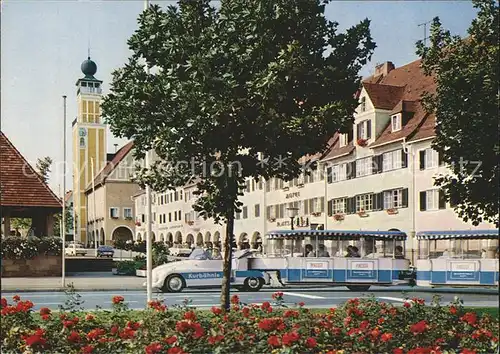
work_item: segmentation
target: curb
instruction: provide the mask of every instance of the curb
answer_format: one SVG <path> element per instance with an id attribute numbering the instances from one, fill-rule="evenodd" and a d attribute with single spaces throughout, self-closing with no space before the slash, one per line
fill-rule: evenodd
<path id="1" fill-rule="evenodd" d="M 459 294 L 493 295 L 498 295 L 498 289 L 483 289 L 459 288 L 455 289 L 441 288 L 418 288 L 418 287 L 406 289 L 395 289 L 388 287 L 385 289 L 375 289 L 366 291 L 372 293 L 386 292 L 403 293 L 414 293 Z M 147 290 L 143 287 L 131 287 L 129 288 L 73 288 L 77 292 L 107 292 L 134 291 Z M 17 289 L 13 288 L 1 289 L 1 292 L 17 293 L 58 292 L 63 293 L 65 289 L 60 287 L 55 288 L 50 288 L 42 289 L 38 288 L 34 289 Z M 299 292 L 315 292 L 319 291 L 334 292 L 333 288 L 324 288 L 320 289 L 316 288 L 301 288 Z M 259 292 L 288 291 L 293 290 L 295 287 L 282 287 L 278 288 L 264 288 Z M 212 292 L 217 293 L 217 291 L 211 290 L 205 292 Z M 187 292 L 185 296 L 189 296 L 190 292 Z M 349 292 L 349 290 L 342 290 L 341 291 Z M 204 292 L 203 291 L 198 291 L 194 293 Z"/>

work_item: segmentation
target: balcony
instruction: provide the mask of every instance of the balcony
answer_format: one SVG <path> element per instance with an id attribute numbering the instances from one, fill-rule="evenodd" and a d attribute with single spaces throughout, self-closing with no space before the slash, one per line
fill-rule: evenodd
<path id="1" fill-rule="evenodd" d="M 87 94 L 94 94 L 98 95 L 102 94 L 102 88 L 88 87 L 83 87 L 83 86 L 79 88 L 78 93 Z"/>

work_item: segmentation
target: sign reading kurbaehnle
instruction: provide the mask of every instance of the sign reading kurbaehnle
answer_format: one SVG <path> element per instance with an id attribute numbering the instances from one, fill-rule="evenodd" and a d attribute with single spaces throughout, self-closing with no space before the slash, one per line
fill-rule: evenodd
<path id="1" fill-rule="evenodd" d="M 348 260 L 348 265 L 346 281 L 377 281 L 377 268 L 375 264 L 377 262 L 374 260 Z"/>

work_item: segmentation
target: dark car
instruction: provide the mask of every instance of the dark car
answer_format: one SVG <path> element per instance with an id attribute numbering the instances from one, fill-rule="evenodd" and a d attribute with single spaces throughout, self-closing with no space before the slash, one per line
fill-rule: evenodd
<path id="1" fill-rule="evenodd" d="M 100 246 L 97 250 L 97 257 L 113 257 L 114 253 L 114 249 L 110 246 Z"/>

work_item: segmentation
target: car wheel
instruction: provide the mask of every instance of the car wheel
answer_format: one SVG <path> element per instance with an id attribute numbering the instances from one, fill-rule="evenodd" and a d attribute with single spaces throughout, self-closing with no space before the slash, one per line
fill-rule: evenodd
<path id="1" fill-rule="evenodd" d="M 243 288 L 241 289 L 244 291 L 253 291 L 257 292 L 258 291 L 263 287 L 264 283 L 264 279 L 255 277 L 250 277 L 245 279 Z"/>
<path id="2" fill-rule="evenodd" d="M 179 275 L 174 274 L 169 276 L 165 279 L 162 289 L 161 288 L 162 292 L 177 293 L 182 291 L 185 286 L 185 283 L 183 278 Z"/>
<path id="3" fill-rule="evenodd" d="M 370 289 L 370 285 L 348 285 L 347 288 L 352 291 L 368 291 Z"/>

